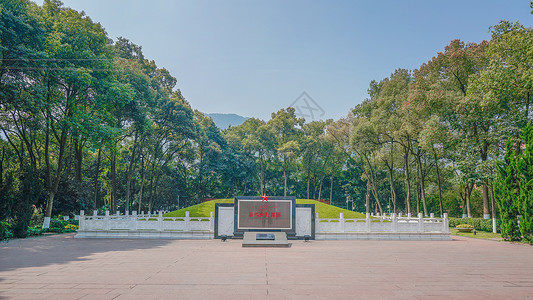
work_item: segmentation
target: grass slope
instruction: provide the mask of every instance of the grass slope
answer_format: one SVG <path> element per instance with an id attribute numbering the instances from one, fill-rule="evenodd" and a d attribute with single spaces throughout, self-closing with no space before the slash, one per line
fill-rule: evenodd
<path id="1" fill-rule="evenodd" d="M 365 218 L 365 215 L 360 213 L 351 211 L 337 207 L 325 204 L 314 200 L 304 199 L 296 199 L 296 204 L 315 204 L 315 212 L 319 213 L 319 218 L 339 218 L 340 213 L 344 213 L 344 218 Z M 215 207 L 215 203 L 234 203 L 234 199 L 217 199 L 214 200 L 195 205 L 178 210 L 174 211 L 164 214 L 165 217 L 184 217 L 186 211 L 189 211 L 189 215 L 192 217 L 210 217 L 210 212 L 214 212 Z"/>

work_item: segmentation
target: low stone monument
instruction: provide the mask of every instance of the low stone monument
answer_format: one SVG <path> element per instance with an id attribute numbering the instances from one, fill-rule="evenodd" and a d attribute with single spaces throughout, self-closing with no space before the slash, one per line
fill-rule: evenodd
<path id="1" fill-rule="evenodd" d="M 243 237 L 243 247 L 286 247 L 290 246 L 286 237 L 293 237 L 296 235 L 295 228 L 295 197 L 290 197 L 268 196 L 264 195 L 259 197 L 255 196 L 243 197 L 245 196 L 235 197 L 234 207 L 235 207 L 234 237 Z"/>

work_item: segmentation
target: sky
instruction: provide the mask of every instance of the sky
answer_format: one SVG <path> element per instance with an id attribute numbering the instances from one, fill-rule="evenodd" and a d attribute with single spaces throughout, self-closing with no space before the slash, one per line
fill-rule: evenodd
<path id="1" fill-rule="evenodd" d="M 292 105 L 309 121 L 320 119 L 339 119 L 368 97 L 367 90 L 371 80 L 381 80 L 399 68 L 414 70 L 440 52 L 454 39 L 477 43 L 490 39 L 489 27 L 504 19 L 520 22 L 527 27 L 533 27 L 533 17 L 528 0 L 454 0 L 438 1 L 424 0 L 386 1 L 382 0 L 350 1 L 274 0 L 227 0 L 223 1 L 187 0 L 63 0 L 64 5 L 85 13 L 95 22 L 101 23 L 112 40 L 123 36 L 141 47 L 146 58 L 167 69 L 178 81 L 177 86 L 192 107 L 206 113 L 231 113 L 268 120 L 272 113 Z"/>

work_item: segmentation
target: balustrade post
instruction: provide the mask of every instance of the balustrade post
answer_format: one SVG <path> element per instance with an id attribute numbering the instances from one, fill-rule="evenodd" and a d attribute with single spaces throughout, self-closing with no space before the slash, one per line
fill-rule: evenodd
<path id="1" fill-rule="evenodd" d="M 85 231 L 85 217 L 84 210 L 80 210 L 79 223 L 79 230 L 83 231 L 84 229 Z"/>
<path id="2" fill-rule="evenodd" d="M 157 231 L 163 231 L 163 212 L 161 211 L 159 211 L 157 221 L 158 219 L 157 226 Z"/>
<path id="3" fill-rule="evenodd" d="M 319 217 L 319 213 L 317 212 L 315 212 L 315 233 L 320 232 L 321 232 Z"/>
<path id="4" fill-rule="evenodd" d="M 344 213 L 340 213 L 339 223 L 340 227 L 339 229 L 341 230 L 338 230 L 342 233 L 346 232 L 345 231 L 345 224 Z"/>
<path id="5" fill-rule="evenodd" d="M 424 214 L 420 213 L 418 215 L 419 228 L 419 232 L 424 232 L 424 222 L 423 215 Z"/>
<path id="6" fill-rule="evenodd" d="M 391 217 L 392 219 L 392 232 L 398 232 L 398 220 L 396 214 L 397 213 L 392 213 Z"/>
<path id="7" fill-rule="evenodd" d="M 133 231 L 136 231 L 137 229 L 137 211 L 133 211 L 130 220 L 129 229 Z"/>
<path id="8" fill-rule="evenodd" d="M 371 224 L 370 213 L 366 213 L 366 217 L 365 221 L 366 229 L 367 232 L 371 232 Z"/>
<path id="9" fill-rule="evenodd" d="M 433 219 L 434 217 L 434 213 L 430 213 L 430 218 Z"/>
<path id="10" fill-rule="evenodd" d="M 186 211 L 185 214 L 185 230 L 187 231 L 191 231 L 191 219 L 189 215 L 189 211 Z"/>
<path id="11" fill-rule="evenodd" d="M 105 212 L 104 223 L 104 230 L 108 231 L 109 229 L 110 231 L 110 213 L 107 209 Z"/>
<path id="12" fill-rule="evenodd" d="M 96 217 L 98 213 L 98 211 L 96 210 L 93 211 L 93 216 L 95 216 Z"/>
<path id="13" fill-rule="evenodd" d="M 448 213 L 444 213 L 443 216 L 443 232 L 448 233 L 449 233 L 449 224 Z"/>
<path id="14" fill-rule="evenodd" d="M 210 230 L 213 231 L 214 231 L 214 212 L 210 212 Z"/>

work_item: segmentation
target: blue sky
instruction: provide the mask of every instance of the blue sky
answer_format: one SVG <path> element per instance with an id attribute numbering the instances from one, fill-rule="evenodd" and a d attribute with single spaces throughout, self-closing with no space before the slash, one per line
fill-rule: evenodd
<path id="1" fill-rule="evenodd" d="M 177 86 L 194 108 L 207 113 L 232 113 L 268 120 L 272 112 L 291 105 L 304 91 L 325 111 L 323 118 L 339 119 L 367 97 L 367 89 L 371 80 L 380 80 L 388 76 L 397 68 L 415 69 L 441 51 L 452 40 L 457 38 L 467 42 L 477 42 L 491 38 L 487 28 L 503 19 L 518 21 L 529 27 L 533 26 L 533 17 L 530 13 L 529 0 L 513 0 L 379 1 L 227 0 L 223 1 L 121 0 L 63 0 L 65 6 L 84 11 L 96 22 L 101 23 L 112 39 L 122 36 L 141 46 L 146 58 L 156 61 L 158 66 L 168 69 L 178 80 Z"/>

